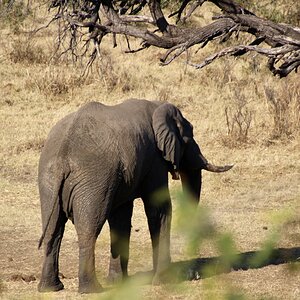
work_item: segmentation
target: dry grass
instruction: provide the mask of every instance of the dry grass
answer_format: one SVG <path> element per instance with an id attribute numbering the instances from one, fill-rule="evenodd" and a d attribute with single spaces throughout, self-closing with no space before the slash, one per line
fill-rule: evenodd
<path id="1" fill-rule="evenodd" d="M 109 41 L 104 47 L 102 60 L 95 65 L 92 73 L 85 80 L 79 76 L 83 68 L 71 66 L 67 59 L 59 63 L 49 60 L 51 51 L 49 39 L 54 33 L 51 28 L 39 33 L 34 43 L 21 39 L 19 33 L 22 28 L 21 24 L 13 42 L 0 45 L 0 137 L 0 295 L 0 299 L 41 299 L 35 288 L 41 271 L 42 253 L 36 249 L 41 227 L 39 202 L 36 181 L 36 171 L 41 147 L 49 130 L 59 119 L 88 101 L 95 100 L 111 105 L 131 97 L 166 100 L 179 106 L 185 115 L 194 125 L 196 137 L 206 157 L 216 163 L 235 163 L 233 170 L 221 175 L 204 173 L 202 202 L 210 211 L 211 221 L 219 232 L 231 232 L 239 252 L 259 250 L 265 239 L 279 226 L 279 239 L 275 246 L 289 248 L 299 247 L 300 239 L 300 195 L 299 74 L 294 74 L 283 80 L 276 79 L 264 68 L 260 58 L 249 56 L 247 61 L 230 59 L 222 60 L 201 71 L 186 68 L 184 57 L 167 67 L 160 67 L 158 63 L 159 51 L 154 49 L 132 55 L 124 54 L 120 48 L 111 49 Z M 227 299 L 234 295 L 240 300 L 243 295 L 250 299 L 300 299 L 300 274 L 289 269 L 290 264 L 255 269 L 234 271 L 198 281 L 177 283 L 155 287 L 146 284 L 138 287 L 140 298 L 177 299 Z M 134 212 L 131 246 L 130 274 L 151 269 L 151 247 L 142 205 L 137 200 Z M 77 295 L 77 240 L 73 226 L 68 224 L 62 247 L 61 262 L 61 271 L 64 275 L 65 291 L 47 297 L 56 299 L 78 299 L 97 298 Z M 192 259 L 186 250 L 185 239 L 176 226 L 178 183 L 171 182 L 174 201 L 174 215 L 172 238 L 172 259 L 177 262 Z M 97 267 L 98 276 L 102 282 L 107 272 L 109 253 L 109 234 L 106 226 L 97 243 Z M 205 241 L 194 256 L 203 258 L 219 255 L 214 239 Z M 129 291 L 113 289 L 97 297 L 127 298 Z M 247 127 L 235 116 L 239 113 L 247 119 L 251 112 L 251 121 Z M 8 28 L 4 27 L 0 32 L 0 40 L 7 40 Z M 287 211 L 291 214 L 287 220 L 282 217 Z M 236 122 L 240 122 L 243 128 L 239 131 Z M 136 290 L 129 290 L 130 296 L 135 295 Z M 124 45 L 121 38 L 117 43 Z"/>

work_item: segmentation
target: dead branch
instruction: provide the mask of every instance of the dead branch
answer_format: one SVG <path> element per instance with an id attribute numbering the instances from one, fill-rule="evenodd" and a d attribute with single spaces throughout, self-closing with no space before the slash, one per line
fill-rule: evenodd
<path id="1" fill-rule="evenodd" d="M 296 71 L 300 64 L 300 29 L 290 24 L 279 24 L 262 18 L 231 0 L 184 0 L 177 10 L 166 18 L 160 0 L 50 0 L 49 11 L 55 11 L 52 21 L 60 24 L 58 49 L 71 52 L 75 57 L 85 56 L 89 52 L 85 49 L 91 49 L 89 65 L 90 66 L 100 52 L 100 45 L 105 36 L 111 34 L 114 38 L 113 46 L 117 45 L 115 35 L 125 35 L 128 47 L 128 53 L 138 52 L 151 46 L 167 50 L 161 58 L 161 63 L 166 66 L 195 45 L 201 45 L 202 49 L 210 42 L 217 40 L 223 42 L 231 38 L 233 33 L 244 32 L 255 37 L 255 41 L 248 45 L 238 45 L 226 48 L 210 56 L 201 63 L 193 63 L 189 61 L 188 64 L 198 68 L 202 68 L 220 57 L 230 55 L 241 56 L 251 51 L 268 58 L 267 65 L 273 74 L 282 77 L 287 76 L 291 71 Z M 201 9 L 202 4 L 207 1 L 217 6 L 222 12 L 213 22 L 203 27 L 188 28 L 181 25 L 197 10 Z M 131 50 L 129 38 L 140 39 L 141 47 L 136 50 Z M 172 17 L 177 17 L 175 24 L 171 24 Z M 82 42 L 84 42 L 85 51 L 79 52 L 82 47 Z M 264 47 L 257 47 L 264 42 Z"/>

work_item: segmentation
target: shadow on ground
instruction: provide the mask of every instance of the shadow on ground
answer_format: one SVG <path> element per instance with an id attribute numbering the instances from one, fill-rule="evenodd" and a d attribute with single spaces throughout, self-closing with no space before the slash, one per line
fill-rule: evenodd
<path id="1" fill-rule="evenodd" d="M 229 257 L 221 257 L 199 258 L 186 261 L 173 262 L 169 268 L 164 274 L 163 279 L 164 282 L 169 283 L 203 279 L 220 274 L 240 270 L 245 270 L 262 268 L 271 265 L 277 265 L 296 262 L 300 262 L 300 247 L 296 247 L 294 248 L 282 248 L 274 249 L 268 252 L 262 251 L 253 251 L 237 254 Z M 139 272 L 132 276 L 132 278 L 138 278 L 141 274 L 145 275 L 149 275 L 153 272 Z"/>

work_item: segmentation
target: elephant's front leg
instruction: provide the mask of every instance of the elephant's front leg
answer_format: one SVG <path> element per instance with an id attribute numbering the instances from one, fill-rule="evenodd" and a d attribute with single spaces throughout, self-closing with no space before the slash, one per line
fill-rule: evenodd
<path id="1" fill-rule="evenodd" d="M 112 211 L 108 219 L 110 228 L 111 244 L 111 253 L 108 280 L 113 283 L 119 280 L 128 276 L 128 271 L 127 271 L 129 255 L 129 243 L 131 228 L 131 220 L 133 208 L 133 202 L 131 201 L 124 204 Z"/>
<path id="2" fill-rule="evenodd" d="M 171 202 L 169 194 L 167 198 L 153 201 L 143 198 L 145 210 L 147 216 L 149 229 L 151 237 L 153 252 L 153 265 L 154 271 L 153 284 L 157 284 L 164 281 L 164 273 L 169 266 L 171 261 L 170 250 L 170 231 L 172 211 Z"/>

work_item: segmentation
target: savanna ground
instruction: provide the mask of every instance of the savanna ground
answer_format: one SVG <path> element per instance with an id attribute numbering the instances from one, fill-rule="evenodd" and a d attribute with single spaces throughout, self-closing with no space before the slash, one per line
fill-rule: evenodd
<path id="1" fill-rule="evenodd" d="M 200 71 L 186 67 L 184 58 L 178 60 L 167 67 L 158 66 L 159 51 L 154 49 L 134 54 L 124 54 L 125 44 L 120 37 L 118 49 L 111 49 L 112 40 L 107 39 L 102 58 L 87 77 L 81 78 L 82 67 L 78 64 L 74 66 L 68 57 L 50 61 L 56 29 L 51 27 L 39 32 L 29 41 L 25 32 L 34 28 L 33 23 L 44 21 L 48 14 L 41 9 L 36 13 L 31 12 L 24 20 L 18 11 L 1 21 L 0 40 L 0 137 L 0 299 L 76 299 L 99 298 L 138 299 L 142 298 L 179 299 L 300 299 L 300 272 L 299 268 L 300 236 L 300 79 L 298 74 L 291 74 L 288 78 L 279 80 L 267 71 L 261 57 L 248 55 L 247 59 L 235 60 L 231 58 L 221 60 Z M 78 249 L 75 228 L 68 222 L 62 245 L 60 260 L 60 271 L 66 289 L 58 293 L 41 295 L 37 291 L 37 283 L 40 276 L 43 253 L 36 248 L 41 232 L 41 223 L 37 179 L 37 167 L 41 148 L 49 130 L 59 119 L 91 100 L 95 100 L 112 105 L 130 97 L 165 100 L 177 105 L 194 126 L 195 135 L 206 157 L 216 164 L 235 163 L 234 169 L 224 174 L 203 174 L 202 206 L 199 224 L 195 225 L 188 215 L 181 215 L 184 205 L 181 201 L 180 186 L 177 182 L 170 182 L 174 212 L 172 228 L 172 257 L 175 267 L 173 282 L 159 286 L 153 286 L 146 282 L 139 282 L 143 272 L 149 272 L 152 267 L 150 239 L 142 206 L 136 199 L 133 222 L 129 271 L 140 284 L 131 283 L 116 289 L 105 282 L 109 258 L 109 234 L 106 226 L 96 244 L 96 268 L 99 280 L 107 290 L 99 295 L 86 296 L 77 294 Z M 244 259 L 262 248 L 267 256 L 270 247 L 285 249 L 263 262 L 237 261 L 232 253 L 239 252 Z M 193 260 L 197 280 L 187 281 L 185 275 L 178 277 L 178 272 L 184 273 L 186 263 Z M 196 227 L 201 239 L 191 252 L 187 238 Z M 207 267 L 208 258 L 218 257 L 220 262 Z M 211 17 L 210 12 L 202 17 Z"/>

